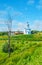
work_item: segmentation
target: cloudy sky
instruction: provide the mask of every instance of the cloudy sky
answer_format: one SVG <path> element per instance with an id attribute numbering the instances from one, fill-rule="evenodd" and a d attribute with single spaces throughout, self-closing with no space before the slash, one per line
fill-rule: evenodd
<path id="1" fill-rule="evenodd" d="M 8 27 L 7 27 L 6 23 L 9 22 L 9 18 L 8 20 L 9 16 L 8 14 L 10 14 L 12 21 L 12 28 L 13 32 L 15 30 L 24 30 L 24 29 L 26 26 L 26 22 L 28 21 L 30 25 L 30 28 L 33 30 L 42 30 L 42 0 L 0 0 L 0 31 L 7 31 Z"/>

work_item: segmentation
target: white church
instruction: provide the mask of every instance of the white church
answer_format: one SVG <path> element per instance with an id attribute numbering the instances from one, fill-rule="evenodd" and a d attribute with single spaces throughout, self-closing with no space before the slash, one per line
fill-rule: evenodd
<path id="1" fill-rule="evenodd" d="M 26 28 L 24 28 L 24 31 L 17 30 L 17 31 L 12 32 L 12 35 L 16 34 L 14 35 L 23 34 L 31 34 L 31 30 L 28 22 L 27 21 Z"/>
<path id="2" fill-rule="evenodd" d="M 24 34 L 31 34 L 31 30 L 29 26 L 29 25 L 28 21 L 26 27 L 24 30 Z"/>

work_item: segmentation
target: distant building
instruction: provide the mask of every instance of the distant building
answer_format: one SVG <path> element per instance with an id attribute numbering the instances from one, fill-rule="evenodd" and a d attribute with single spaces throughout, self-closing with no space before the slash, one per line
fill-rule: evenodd
<path id="1" fill-rule="evenodd" d="M 23 31 L 15 31 L 11 32 L 12 37 L 14 35 L 24 34 Z"/>
<path id="2" fill-rule="evenodd" d="M 11 33 L 12 37 L 14 35 L 14 31 L 12 31 Z"/>
<path id="3" fill-rule="evenodd" d="M 31 30 L 29 26 L 29 23 L 27 21 L 27 26 L 24 30 L 24 34 L 31 34 Z"/>
<path id="4" fill-rule="evenodd" d="M 19 30 L 11 32 L 11 35 L 15 35 L 24 34 L 31 34 L 31 30 L 29 26 L 29 25 L 28 21 L 26 27 L 24 30 L 25 31 L 21 31 Z"/>
<path id="5" fill-rule="evenodd" d="M 23 34 L 25 34 L 21 31 L 16 31 L 15 30 L 14 35 Z"/>

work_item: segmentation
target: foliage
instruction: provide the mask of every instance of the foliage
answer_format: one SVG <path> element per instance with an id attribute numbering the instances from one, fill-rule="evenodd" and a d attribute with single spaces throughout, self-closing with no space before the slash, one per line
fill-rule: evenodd
<path id="1" fill-rule="evenodd" d="M 0 38 L 4 39 L 3 38 L 6 40 L 0 40 L 0 65 L 42 65 L 42 35 L 36 34 L 32 34 L 34 35 L 20 35 L 12 36 L 11 39 L 11 45 L 10 45 L 13 50 L 13 52 L 11 52 L 11 55 L 9 59 L 8 54 L 8 53 L 3 52 L 3 47 L 5 50 L 8 49 L 7 36 L 6 36 L 1 37 L 0 35 Z M 40 42 L 40 40 L 41 40 L 41 41 Z"/>
<path id="2" fill-rule="evenodd" d="M 8 32 L 0 32 L 0 36 L 4 35 L 8 35 Z"/>
<path id="3" fill-rule="evenodd" d="M 3 49 L 3 52 L 8 53 L 9 45 L 10 44 L 6 43 L 3 45 L 2 51 Z M 10 46 L 10 52 L 13 52 L 14 50 L 14 45 L 12 43 Z"/>

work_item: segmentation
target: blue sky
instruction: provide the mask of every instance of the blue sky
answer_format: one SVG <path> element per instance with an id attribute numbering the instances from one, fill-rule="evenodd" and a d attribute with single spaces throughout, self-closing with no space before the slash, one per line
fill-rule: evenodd
<path id="1" fill-rule="evenodd" d="M 24 29 L 26 26 L 26 22 L 28 21 L 30 25 L 30 28 L 36 30 L 42 30 L 42 0 L 0 0 L 0 31 L 7 31 L 7 27 L 6 23 L 8 19 L 8 13 L 9 13 L 12 19 L 12 30 L 24 30 Z"/>

